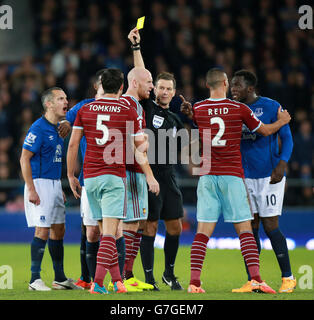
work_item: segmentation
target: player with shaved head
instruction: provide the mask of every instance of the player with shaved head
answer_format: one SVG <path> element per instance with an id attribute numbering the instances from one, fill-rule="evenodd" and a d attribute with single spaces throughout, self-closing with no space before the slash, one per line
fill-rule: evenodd
<path id="1" fill-rule="evenodd" d="M 155 100 L 150 99 L 146 87 L 145 80 L 139 89 L 146 97 L 140 99 L 141 104 L 145 112 L 145 118 L 146 126 L 154 136 L 155 143 L 154 158 L 151 162 L 151 167 L 156 178 L 160 185 L 160 192 L 157 196 L 149 192 L 148 195 L 148 206 L 147 219 L 143 225 L 143 234 L 140 248 L 142 263 L 145 274 L 145 281 L 153 285 L 155 291 L 160 290 L 153 275 L 154 263 L 154 243 L 158 227 L 158 222 L 161 218 L 165 221 L 166 233 L 164 249 L 165 261 L 165 268 L 163 273 L 162 280 L 166 285 L 170 286 L 172 290 L 182 290 L 182 287 L 174 273 L 175 262 L 179 246 L 179 240 L 182 229 L 181 219 L 183 216 L 183 206 L 182 195 L 176 180 L 174 167 L 170 158 L 174 151 L 177 155 L 177 149 L 171 150 L 170 146 L 175 144 L 178 137 L 177 132 L 184 127 L 178 116 L 174 113 L 170 111 L 170 103 L 176 92 L 176 82 L 173 74 L 165 71 L 159 74 L 156 79 L 154 88 Z M 145 65 L 140 50 L 140 37 L 138 29 L 134 28 L 129 34 L 128 39 L 131 40 L 135 67 L 133 71 L 144 69 Z M 170 132 L 165 144 L 158 138 L 160 132 Z M 166 161 L 159 161 L 159 156 L 162 152 Z"/>
<path id="2" fill-rule="evenodd" d="M 123 233 L 125 240 L 125 264 L 124 271 L 125 283 L 132 286 L 140 291 L 145 290 L 150 290 L 155 289 L 153 285 L 141 281 L 134 276 L 133 271 L 133 265 L 139 249 L 141 237 L 141 231 L 143 223 L 147 219 L 148 209 L 148 192 L 144 173 L 141 167 L 133 157 L 133 163 L 126 163 L 127 185 L 127 199 L 128 203 L 127 210 L 127 216 L 123 223 Z M 128 74 L 128 88 L 125 94 L 119 100 L 136 110 L 139 119 L 144 129 L 146 125 L 144 111 L 138 100 L 148 99 L 153 88 L 153 81 L 151 73 L 143 67 L 134 67 Z M 153 184 L 158 184 L 149 165 L 147 167 L 149 173 L 147 176 Z M 112 288 L 110 284 L 109 289 Z"/>

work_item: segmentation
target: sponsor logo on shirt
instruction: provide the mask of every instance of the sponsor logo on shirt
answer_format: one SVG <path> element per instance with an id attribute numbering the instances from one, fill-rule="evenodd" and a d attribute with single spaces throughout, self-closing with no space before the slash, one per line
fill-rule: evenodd
<path id="1" fill-rule="evenodd" d="M 256 135 L 255 133 L 250 132 L 250 131 L 246 125 L 244 123 L 242 126 L 242 140 L 251 140 L 255 141 L 257 136 Z"/>

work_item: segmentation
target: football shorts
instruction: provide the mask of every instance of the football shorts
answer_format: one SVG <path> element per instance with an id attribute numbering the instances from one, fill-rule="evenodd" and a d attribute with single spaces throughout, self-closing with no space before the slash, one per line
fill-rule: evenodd
<path id="1" fill-rule="evenodd" d="M 260 217 L 265 217 L 280 216 L 282 212 L 283 203 L 285 186 L 286 180 L 286 176 L 279 182 L 275 184 L 269 184 L 271 176 L 266 178 L 252 179 L 247 178 L 245 181 L 247 187 L 253 213 L 258 213 Z"/>
<path id="2" fill-rule="evenodd" d="M 92 219 L 97 220 L 101 220 L 104 218 L 109 218 L 126 219 L 126 207 L 127 203 L 126 198 L 126 179 L 115 175 L 106 174 L 95 177 L 88 178 L 84 179 L 84 185 L 86 190 L 87 196 L 91 211 L 92 215 Z"/>
<path id="3" fill-rule="evenodd" d="M 40 199 L 40 205 L 35 205 L 29 201 L 29 194 L 27 188 L 25 184 L 24 191 L 24 201 L 25 213 L 28 227 L 46 227 L 50 228 L 52 224 L 61 224 L 65 223 L 65 207 L 61 183 L 61 180 L 55 180 L 40 178 L 38 178 L 33 180 L 36 191 Z"/>
<path id="4" fill-rule="evenodd" d="M 92 213 L 89 204 L 87 196 L 85 187 L 83 185 L 81 192 L 81 194 L 80 211 L 84 227 L 85 226 L 98 226 L 98 222 L 92 218 Z"/>
<path id="5" fill-rule="evenodd" d="M 235 176 L 225 175 L 205 175 L 200 177 L 197 189 L 197 222 L 217 222 L 222 213 L 225 222 L 237 223 L 253 219 L 248 199 L 246 188 L 243 179 Z"/>
<path id="6" fill-rule="evenodd" d="M 129 222 L 133 221 L 146 220 L 148 213 L 148 193 L 146 179 L 144 174 L 130 171 L 126 170 L 127 179 L 126 177 L 127 187 L 127 213 L 126 218 L 123 222 Z"/>
<path id="7" fill-rule="evenodd" d="M 159 184 L 160 188 L 160 192 L 158 196 L 152 192 L 148 192 L 148 200 L 149 208 L 148 221 L 155 221 L 160 219 L 167 220 L 178 219 L 183 217 L 183 204 L 182 195 L 177 183 L 175 175 L 172 170 L 164 170 L 159 172 L 154 171 L 154 175 Z"/>

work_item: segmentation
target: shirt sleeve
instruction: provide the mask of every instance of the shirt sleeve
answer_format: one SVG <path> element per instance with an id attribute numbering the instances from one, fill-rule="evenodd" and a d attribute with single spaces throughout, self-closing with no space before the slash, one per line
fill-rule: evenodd
<path id="1" fill-rule="evenodd" d="M 43 139 L 42 138 L 42 134 L 38 128 L 31 127 L 28 132 L 26 136 L 23 144 L 23 148 L 30 151 L 34 153 L 38 153 L 41 147 Z"/>
<path id="2" fill-rule="evenodd" d="M 143 129 L 143 119 L 138 117 L 138 115 L 135 109 L 134 108 L 130 108 L 129 114 L 129 118 L 132 123 L 133 121 L 133 126 L 130 126 L 130 124 L 127 128 L 127 132 L 132 136 L 137 136 L 142 135 L 144 134 Z"/>
<path id="3" fill-rule="evenodd" d="M 281 140 L 281 147 L 280 160 L 282 160 L 286 162 L 288 162 L 291 156 L 293 149 L 293 140 L 290 128 L 288 124 L 284 125 L 286 126 L 281 127 L 279 131 L 278 132 L 279 135 Z"/>
<path id="4" fill-rule="evenodd" d="M 243 104 L 241 106 L 241 111 L 242 119 L 244 123 L 249 129 L 251 132 L 255 132 L 261 126 L 262 122 L 256 118 L 256 117 L 251 109 L 247 106 Z"/>
<path id="5" fill-rule="evenodd" d="M 76 129 L 83 129 L 83 125 L 81 117 L 81 110 L 83 109 L 80 109 L 77 113 L 74 123 L 73 128 Z"/>

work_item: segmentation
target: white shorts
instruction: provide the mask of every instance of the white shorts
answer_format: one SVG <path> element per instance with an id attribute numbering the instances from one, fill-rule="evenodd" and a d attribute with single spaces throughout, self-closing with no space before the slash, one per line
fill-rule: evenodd
<path id="1" fill-rule="evenodd" d="M 267 178 L 253 179 L 246 178 L 245 181 L 248 191 L 249 199 L 251 204 L 252 210 L 254 214 L 258 213 L 260 217 L 264 217 L 281 216 L 283 203 L 286 178 L 285 176 L 279 183 L 274 184 L 270 184 L 270 177 L 265 177 Z"/>
<path id="2" fill-rule="evenodd" d="M 65 207 L 62 190 L 61 180 L 55 180 L 39 178 L 33 180 L 36 191 L 40 199 L 40 205 L 37 206 L 29 201 L 28 190 L 25 184 L 24 191 L 24 201 L 25 213 L 28 227 L 46 227 L 50 228 L 52 224 L 65 224 Z"/>
<path id="3" fill-rule="evenodd" d="M 80 210 L 81 216 L 83 220 L 83 225 L 86 226 L 98 226 L 98 222 L 92 218 L 92 214 L 88 200 L 86 190 L 84 186 L 83 186 L 81 191 L 81 195 Z"/>

